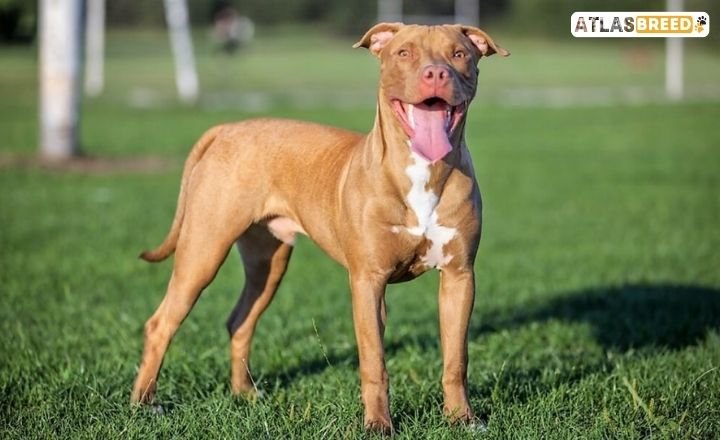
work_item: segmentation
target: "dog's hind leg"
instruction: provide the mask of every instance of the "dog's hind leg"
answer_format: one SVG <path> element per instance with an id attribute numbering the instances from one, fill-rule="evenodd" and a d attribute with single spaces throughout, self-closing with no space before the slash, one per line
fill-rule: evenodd
<path id="1" fill-rule="evenodd" d="M 273 236 L 264 225 L 254 224 L 236 242 L 241 254 L 246 278 L 242 294 L 227 321 L 227 328 L 231 338 L 230 350 L 231 360 L 231 382 L 232 392 L 236 394 L 251 394 L 256 390 L 250 376 L 249 359 L 252 339 L 257 322 L 270 303 L 285 272 L 292 250 L 292 245 L 284 243 Z"/>
<path id="2" fill-rule="evenodd" d="M 153 400 L 158 375 L 164 355 L 173 336 L 192 308 L 202 291 L 213 279 L 232 245 L 251 223 L 250 215 L 242 213 L 229 193 L 216 190 L 218 184 L 206 180 L 199 183 L 189 200 L 176 248 L 173 272 L 169 282 L 166 295 L 155 312 L 145 324 L 145 341 L 143 355 L 131 397 L 131 403 L 149 403 Z"/>

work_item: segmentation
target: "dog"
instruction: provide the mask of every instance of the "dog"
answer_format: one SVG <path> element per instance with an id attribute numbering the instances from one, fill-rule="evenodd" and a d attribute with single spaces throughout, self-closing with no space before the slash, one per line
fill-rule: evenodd
<path id="1" fill-rule="evenodd" d="M 212 127 L 195 144 L 184 167 L 175 216 L 166 239 L 159 246 L 140 257 L 154 263 L 175 254 L 173 270 L 164 299 L 144 326 L 144 350 L 131 397 L 133 403 L 152 403 L 158 375 L 167 346 L 204 288 L 210 283 L 234 243 L 240 251 L 246 277 L 244 289 L 226 324 L 231 338 L 231 389 L 237 395 L 254 392 L 249 370 L 250 346 L 256 323 L 270 303 L 285 272 L 297 233 L 306 235 L 349 272 L 365 429 L 387 433 L 394 432 L 389 409 L 389 381 L 384 362 L 383 338 L 386 316 L 384 295 L 387 284 L 411 280 L 431 269 L 440 270 L 439 315 L 443 365 L 444 412 L 451 421 L 473 422 L 474 416 L 467 397 L 467 337 L 475 290 L 473 266 L 481 234 L 481 197 L 464 135 L 468 106 L 476 93 L 479 59 L 495 54 L 510 55 L 480 28 L 458 25 L 428 26 L 381 23 L 371 28 L 354 47 L 366 48 L 381 61 L 376 119 L 368 135 L 311 123 L 277 119 L 257 119 Z"/>

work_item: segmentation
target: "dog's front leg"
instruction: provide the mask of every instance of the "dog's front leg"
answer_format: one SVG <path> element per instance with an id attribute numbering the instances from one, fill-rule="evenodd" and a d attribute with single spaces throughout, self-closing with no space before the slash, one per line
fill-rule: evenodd
<path id="1" fill-rule="evenodd" d="M 461 269 L 455 268 L 442 269 L 440 276 L 439 305 L 440 333 L 443 356 L 443 371 L 442 382 L 444 397 L 444 413 L 453 421 L 471 422 L 474 416 L 468 400 L 467 391 L 467 369 L 468 359 L 467 342 L 469 321 L 473 307 L 475 286 L 473 269 L 470 267 Z"/>
<path id="2" fill-rule="evenodd" d="M 389 382 L 384 360 L 383 338 L 386 318 L 384 295 L 388 276 L 372 273 L 351 273 L 350 277 L 352 296 L 353 319 L 359 355 L 359 367 L 361 383 L 361 393 L 364 406 L 364 425 L 366 429 L 389 434 L 393 431 L 389 410 Z"/>

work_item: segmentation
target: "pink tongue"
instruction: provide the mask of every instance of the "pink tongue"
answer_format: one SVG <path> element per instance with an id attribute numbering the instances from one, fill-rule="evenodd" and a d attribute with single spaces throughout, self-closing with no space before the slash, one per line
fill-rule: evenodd
<path id="1" fill-rule="evenodd" d="M 414 134 L 411 140 L 411 149 L 433 163 L 440 160 L 452 150 L 446 129 L 448 119 L 445 105 L 437 104 L 430 107 L 424 104 L 414 106 L 412 110 L 412 118 L 414 122 Z"/>

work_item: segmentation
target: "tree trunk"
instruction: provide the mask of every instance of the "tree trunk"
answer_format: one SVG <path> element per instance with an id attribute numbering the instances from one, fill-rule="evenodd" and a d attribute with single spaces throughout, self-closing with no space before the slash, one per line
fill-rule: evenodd
<path id="1" fill-rule="evenodd" d="M 175 60 L 176 76 L 176 83 L 180 97 L 185 103 L 192 103 L 196 102 L 198 95 L 198 79 L 196 71 L 188 17 L 188 8 L 185 0 L 164 0 L 166 18 L 169 29 L 171 46 Z"/>
<path id="2" fill-rule="evenodd" d="M 684 39 L 675 37 L 668 37 L 666 40 L 666 75 L 665 82 L 666 96 L 671 100 L 681 100 L 684 94 L 683 67 L 684 49 L 683 51 Z M 667 12 L 678 12 L 684 10 L 684 4 L 683 0 L 667 0 Z"/>
<path id="3" fill-rule="evenodd" d="M 378 10 L 378 15 L 377 22 L 403 22 L 403 0 L 378 0 L 377 8 Z"/>
<path id="4" fill-rule="evenodd" d="M 40 42 L 40 144 L 41 154 L 45 159 L 56 160 L 67 159 L 79 153 L 78 136 L 80 101 L 81 34 L 82 0 L 40 0 L 40 26 L 39 30 Z"/>
<path id="5" fill-rule="evenodd" d="M 87 7 L 86 12 L 85 53 L 85 91 L 88 96 L 97 96 L 102 92 L 104 85 L 104 54 L 105 32 L 105 0 L 86 0 Z"/>
<path id="6" fill-rule="evenodd" d="M 479 0 L 455 0 L 455 22 L 458 24 L 462 24 L 474 26 L 477 26 L 479 22 Z"/>

